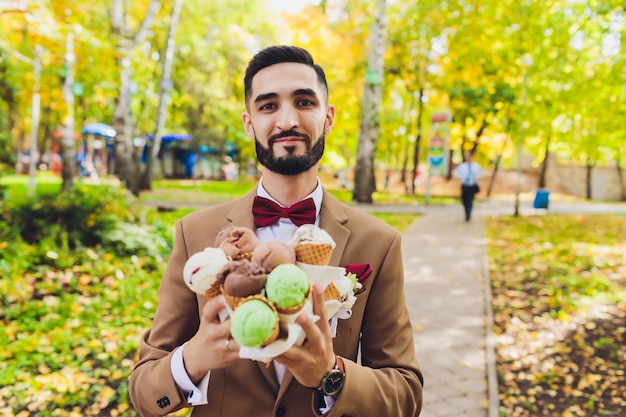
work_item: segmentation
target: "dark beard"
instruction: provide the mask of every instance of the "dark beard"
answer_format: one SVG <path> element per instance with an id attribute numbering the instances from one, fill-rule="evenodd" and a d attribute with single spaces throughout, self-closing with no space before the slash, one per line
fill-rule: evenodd
<path id="1" fill-rule="evenodd" d="M 266 148 L 255 139 L 255 145 L 258 162 L 268 169 L 279 174 L 289 176 L 297 175 L 307 171 L 317 163 L 323 155 L 325 146 L 325 134 L 321 135 L 313 146 L 311 146 L 311 141 L 309 136 L 296 132 L 284 132 L 282 134 L 270 137 L 268 141 L 268 147 Z M 290 154 L 277 158 L 274 153 L 273 146 L 276 140 L 282 137 L 287 137 L 290 136 L 296 136 L 305 139 L 307 150 L 306 154 L 302 155 L 297 155 L 293 154 L 293 149 L 286 148 Z"/>

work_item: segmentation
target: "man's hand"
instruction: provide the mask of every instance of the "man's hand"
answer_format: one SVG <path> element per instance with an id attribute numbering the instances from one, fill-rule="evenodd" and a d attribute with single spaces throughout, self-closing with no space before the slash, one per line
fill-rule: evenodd
<path id="1" fill-rule="evenodd" d="M 223 368 L 228 366 L 239 359 L 239 347 L 230 334 L 230 319 L 220 323 L 218 313 L 225 305 L 224 297 L 220 295 L 208 301 L 202 310 L 200 326 L 197 332 L 184 348 L 183 357 L 185 368 L 191 380 L 195 383 L 202 379 L 210 370 Z"/>
<path id="2" fill-rule="evenodd" d="M 276 361 L 287 366 L 295 378 L 305 387 L 317 388 L 326 372 L 333 368 L 335 361 L 335 357 L 331 332 L 326 314 L 322 288 L 317 285 L 313 285 L 313 312 L 321 318 L 315 324 L 308 314 L 302 314 L 296 319 L 296 323 L 302 327 L 306 335 L 305 343 L 301 346 L 294 346 L 281 355 L 275 358 Z"/>

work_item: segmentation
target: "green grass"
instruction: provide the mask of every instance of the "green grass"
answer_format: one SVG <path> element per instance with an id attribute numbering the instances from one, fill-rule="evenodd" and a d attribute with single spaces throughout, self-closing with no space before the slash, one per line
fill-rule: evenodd
<path id="1" fill-rule="evenodd" d="M 31 193 L 30 186 L 30 177 L 27 175 L 11 175 L 0 177 L 0 185 L 5 186 L 5 198 L 14 201 L 26 199 Z M 59 193 L 61 189 L 62 182 L 60 178 L 47 172 L 42 171 L 38 171 L 34 179 L 34 195 L 38 196 L 53 195 Z"/>

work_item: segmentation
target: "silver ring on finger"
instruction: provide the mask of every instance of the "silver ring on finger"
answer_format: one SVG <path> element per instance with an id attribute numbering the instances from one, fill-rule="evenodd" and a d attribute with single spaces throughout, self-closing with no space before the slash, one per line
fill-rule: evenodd
<path id="1" fill-rule="evenodd" d="M 226 341 L 226 350 L 230 351 L 231 350 L 230 347 L 230 343 L 231 339 L 229 338 L 227 338 Z"/>

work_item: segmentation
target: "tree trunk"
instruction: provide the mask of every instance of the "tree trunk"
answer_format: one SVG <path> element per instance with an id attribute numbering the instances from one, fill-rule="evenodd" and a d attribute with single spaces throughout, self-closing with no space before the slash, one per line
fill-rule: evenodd
<path id="1" fill-rule="evenodd" d="M 499 168 L 502 156 L 506 148 L 508 143 L 509 135 L 506 135 L 505 139 L 500 150 L 495 159 L 493 173 L 489 182 L 488 188 L 486 193 L 486 197 L 490 197 L 492 192 L 493 186 L 495 183 L 496 178 Z"/>
<path id="2" fill-rule="evenodd" d="M 75 144 L 74 135 L 75 131 L 74 110 L 74 96 L 72 90 L 72 86 L 74 82 L 74 64 L 75 60 L 73 42 L 73 34 L 69 33 L 66 40 L 67 46 L 65 63 L 67 70 L 67 74 L 63 83 L 62 89 L 62 93 L 67 106 L 62 138 L 62 191 L 68 191 L 73 187 L 74 181 L 75 151 L 74 152 Z"/>
<path id="3" fill-rule="evenodd" d="M 144 41 L 160 7 L 160 0 L 151 0 L 144 18 L 139 28 L 133 37 L 127 37 L 125 23 L 124 0 L 113 0 L 111 17 L 113 34 L 119 40 L 117 46 L 118 56 L 116 64 L 120 72 L 120 80 L 118 96 L 115 101 L 115 106 L 113 120 L 113 126 L 116 131 L 116 136 L 114 140 L 114 171 L 120 179 L 128 188 L 132 189 L 134 180 L 132 166 L 132 136 L 133 130 L 130 104 L 131 98 L 131 83 L 132 71 L 131 66 L 133 49 Z"/>
<path id="4" fill-rule="evenodd" d="M 157 115 L 157 125 L 153 140 L 152 148 L 148 155 L 146 167 L 134 192 L 138 195 L 141 190 L 147 190 L 151 189 L 151 185 L 154 161 L 158 156 L 160 150 L 162 134 L 164 129 L 167 116 L 167 107 L 169 90 L 171 89 L 171 80 L 172 66 L 175 49 L 175 37 L 181 11 L 183 0 L 176 0 L 172 13 L 171 18 L 163 64 L 160 86 L 159 103 Z"/>
<path id="5" fill-rule="evenodd" d="M 402 166 L 401 176 L 400 181 L 404 184 L 406 184 L 408 162 L 409 158 L 410 146 L 410 142 L 407 137 L 407 139 L 405 149 Z"/>
<path id="6" fill-rule="evenodd" d="M 548 131 L 547 140 L 546 140 L 544 157 L 541 168 L 538 185 L 539 188 L 546 188 L 546 174 L 548 166 L 550 153 L 551 131 L 551 126 Z"/>
<path id="7" fill-rule="evenodd" d="M 626 201 L 626 187 L 623 176 L 623 169 L 620 162 L 621 156 L 621 155 L 618 149 L 616 160 L 616 166 L 620 188 L 621 193 L 621 201 Z"/>
<path id="8" fill-rule="evenodd" d="M 592 197 L 591 181 L 593 165 L 588 159 L 586 166 L 586 198 L 590 200 Z"/>
<path id="9" fill-rule="evenodd" d="M 413 160 L 413 170 L 411 178 L 412 181 L 410 186 L 411 194 L 415 195 L 415 186 L 418 173 L 419 163 L 419 156 L 422 138 L 422 125 L 423 103 L 423 99 L 424 87 L 420 85 L 419 92 L 419 96 L 417 120 L 417 131 L 414 149 Z"/>
<path id="10" fill-rule="evenodd" d="M 374 18 L 370 31 L 370 48 L 368 54 L 368 67 L 365 78 L 365 85 L 361 105 L 361 110 L 354 183 L 353 200 L 362 203 L 371 203 L 375 187 L 374 172 L 374 158 L 377 138 L 379 133 L 379 110 L 382 92 L 381 87 L 383 76 L 383 70 L 386 35 L 386 19 L 385 12 L 386 0 L 376 0 Z"/>

